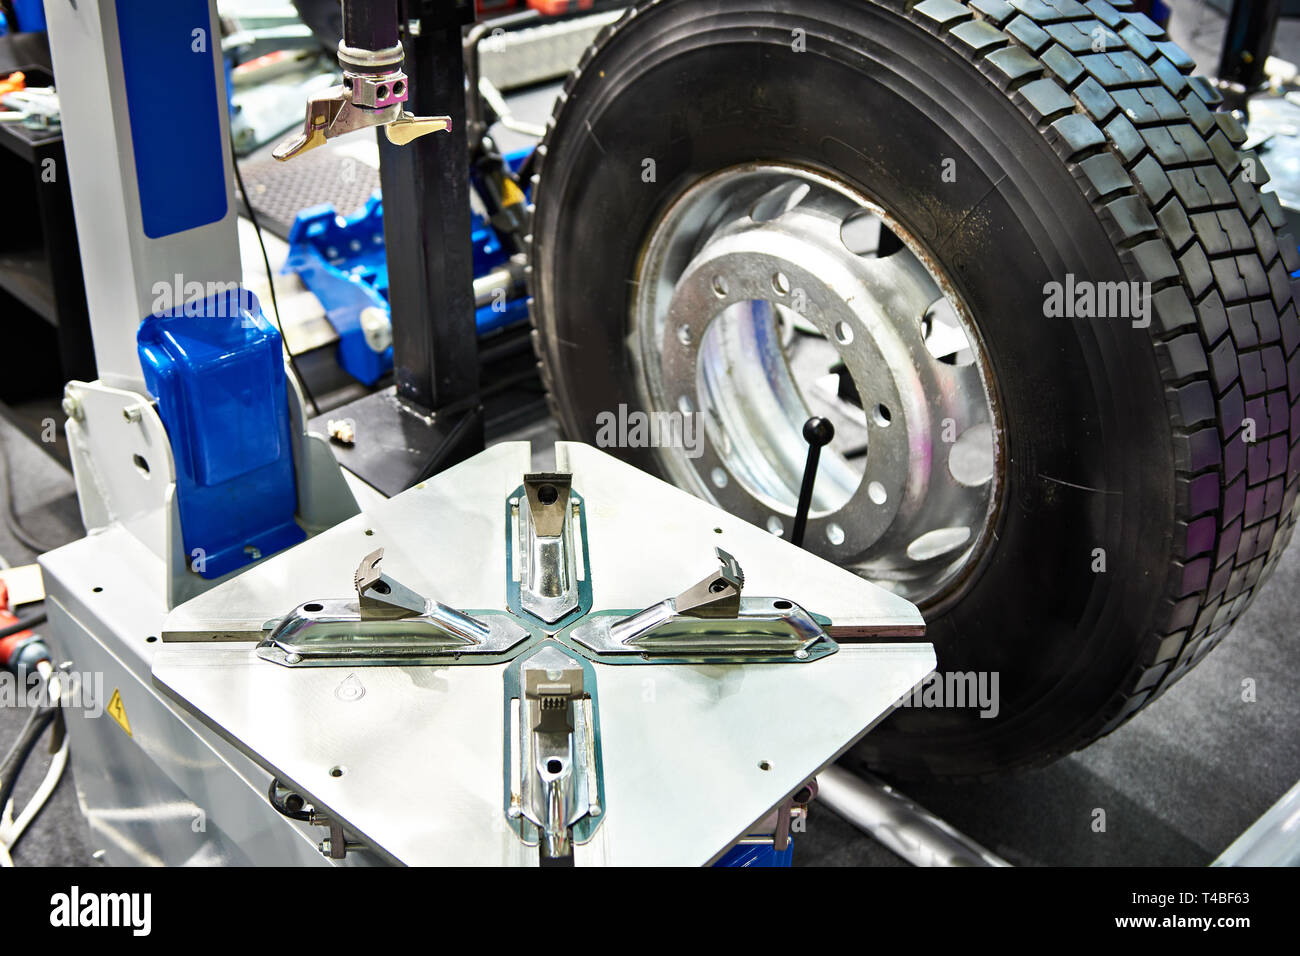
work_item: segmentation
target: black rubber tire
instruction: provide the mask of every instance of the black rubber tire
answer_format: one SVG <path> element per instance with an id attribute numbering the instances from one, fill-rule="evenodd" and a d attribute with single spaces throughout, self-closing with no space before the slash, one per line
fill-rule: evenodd
<path id="1" fill-rule="evenodd" d="M 900 709 L 858 747 L 871 764 L 898 775 L 968 776 L 1045 763 L 1108 733 L 1166 690 L 1218 642 L 1267 578 L 1293 531 L 1300 460 L 1300 335 L 1290 275 L 1300 264 L 1276 197 L 1256 189 L 1268 179 L 1255 157 L 1240 153 L 1245 133 L 1204 79 L 1188 79 L 1193 62 L 1130 4 L 1065 0 L 801 0 L 797 5 L 759 0 L 664 0 L 642 3 L 599 37 L 565 87 L 540 161 L 531 251 L 535 342 L 555 413 L 571 438 L 594 442 L 597 412 L 639 403 L 626 343 L 630 290 L 647 231 L 671 197 L 716 169 L 761 159 L 824 169 L 878 199 L 940 262 L 970 306 L 993 368 L 1007 451 L 996 542 L 958 600 L 926 615 L 941 672 L 998 672 L 1001 712 L 987 720 L 973 708 Z M 1152 282 L 1152 324 L 1043 318 L 1043 287 L 1069 273 L 1082 280 Z M 957 158 L 958 182 L 942 182 L 942 160 Z M 657 161 L 657 183 L 641 182 L 646 157 Z M 619 454 L 653 471 L 654 458 L 630 450 Z M 806 53 L 791 49 L 795 29 L 804 31 Z M 1093 572 L 1096 548 L 1105 549 L 1105 573 Z"/>

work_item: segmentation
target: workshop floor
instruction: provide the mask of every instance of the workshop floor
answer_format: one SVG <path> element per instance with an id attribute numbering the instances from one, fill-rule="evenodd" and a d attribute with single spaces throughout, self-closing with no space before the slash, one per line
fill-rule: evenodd
<path id="1" fill-rule="evenodd" d="M 1109 737 L 1049 767 L 983 784 L 902 786 L 906 794 L 1015 865 L 1206 865 L 1300 778 L 1300 648 L 1295 629 L 1300 616 L 1300 546 L 1293 546 L 1229 639 L 1167 694 Z M 51 546 L 82 535 L 71 477 L 51 458 L 0 419 L 0 449 L 26 535 Z M 71 773 L 13 854 L 18 865 L 88 865 L 96 847 L 77 805 Z M 807 832 L 796 840 L 797 865 L 902 865 L 897 857 L 826 810 L 814 805 Z M 1214 66 L 1223 18 L 1202 0 L 1174 0 L 1174 35 L 1206 69 Z M 15 539 L 7 523 L 0 523 L 0 556 L 15 566 L 33 561 L 35 552 Z M 1288 21 L 1281 28 L 1276 52 L 1294 62 L 1300 54 L 1300 22 Z M 16 737 L 26 714 L 15 708 L 0 708 L 0 749 Z M 20 781 L 16 797 L 21 804 L 38 783 L 43 766 L 32 766 Z M 550 441 L 555 430 L 542 425 L 525 436 L 536 442 Z M 1106 810 L 1107 830 L 1098 834 L 1091 826 L 1096 808 Z M 1255 701 L 1242 700 L 1245 680 L 1254 681 Z"/>

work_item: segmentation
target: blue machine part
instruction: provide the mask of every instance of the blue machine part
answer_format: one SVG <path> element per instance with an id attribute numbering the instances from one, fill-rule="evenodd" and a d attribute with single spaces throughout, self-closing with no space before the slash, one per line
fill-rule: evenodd
<path id="1" fill-rule="evenodd" d="M 211 21 L 208 0 L 173 0 L 146 2 L 139 0 L 116 0 L 116 12 L 143 230 L 150 239 L 157 239 L 222 220 L 228 209 L 228 176 L 221 134 L 218 88 L 211 47 L 221 39 L 208 36 Z"/>
<path id="2" fill-rule="evenodd" d="M 372 385 L 393 367 L 392 345 L 376 352 L 368 343 L 360 319 L 367 308 L 377 308 L 388 315 L 388 280 L 381 201 L 375 194 L 358 214 L 348 219 L 339 215 L 332 204 L 322 204 L 300 212 L 289 234 L 290 251 L 283 272 L 296 272 L 306 287 L 320 300 L 327 318 L 339 335 L 338 362 L 346 372 L 367 385 Z"/>
<path id="3" fill-rule="evenodd" d="M 137 342 L 146 384 L 156 401 L 173 450 L 183 541 L 194 570 L 207 579 L 214 579 L 306 539 L 306 534 L 294 521 L 297 499 L 290 433 L 286 377 L 280 335 L 264 317 L 256 298 L 246 290 L 236 289 L 145 318 L 138 331 Z"/>
<path id="4" fill-rule="evenodd" d="M 771 843 L 753 844 L 741 844 L 733 847 L 721 856 L 713 866 L 718 867 L 791 867 L 793 855 L 793 840 L 791 840 L 784 851 L 777 851 Z"/>
<path id="5" fill-rule="evenodd" d="M 377 352 L 368 344 L 361 322 L 362 311 L 375 306 L 389 316 L 387 263 L 384 242 L 382 202 L 377 194 L 355 215 L 345 218 L 329 203 L 300 211 L 289 233 L 290 249 L 283 273 L 296 272 L 306 287 L 320 300 L 328 320 L 339 335 L 338 362 L 347 373 L 369 386 L 393 368 L 392 348 Z M 474 275 L 479 278 L 506 264 L 509 258 L 492 226 L 476 213 L 472 215 L 471 237 Z M 485 335 L 528 319 L 527 299 L 522 297 L 484 305 L 475 310 L 478 335 Z M 526 150 L 506 157 L 512 168 L 517 169 L 530 153 Z"/>
<path id="6" fill-rule="evenodd" d="M 475 278 L 480 277 L 507 263 L 509 258 L 503 249 L 495 230 L 476 213 L 472 213 L 472 229 L 471 234 Z M 476 327 L 480 336 L 508 327 L 529 318 L 528 301 L 525 296 L 495 304 L 490 302 L 476 309 Z M 512 165 L 518 165 L 511 156 Z"/>
<path id="7" fill-rule="evenodd" d="M 17 19 L 17 27 L 16 32 L 32 32 L 45 31 L 47 27 L 46 17 L 43 5 L 43 0 L 13 0 L 12 7 Z"/>

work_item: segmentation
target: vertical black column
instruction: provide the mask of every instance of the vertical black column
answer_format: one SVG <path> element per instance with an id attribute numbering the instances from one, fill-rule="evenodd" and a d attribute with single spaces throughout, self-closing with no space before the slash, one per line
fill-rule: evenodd
<path id="1" fill-rule="evenodd" d="M 453 406 L 477 395 L 478 375 L 469 190 L 469 175 L 461 25 L 473 19 L 473 5 L 459 0 L 426 0 L 408 3 L 408 15 L 419 20 L 419 33 L 404 38 L 411 97 L 406 107 L 416 115 L 450 115 L 454 124 L 449 132 L 428 134 L 405 146 L 395 146 L 380 132 L 381 177 L 389 274 L 396 387 L 398 397 L 432 411 Z"/>
<path id="2" fill-rule="evenodd" d="M 399 42 L 398 21 L 398 0 L 347 0 L 343 5 L 343 40 L 349 46 L 366 50 L 384 50 L 394 46 Z"/>
<path id="3" fill-rule="evenodd" d="M 1281 11 L 1282 0 L 1235 0 L 1229 18 L 1224 47 L 1218 72 L 1220 80 L 1242 86 L 1248 94 L 1263 85 L 1265 62 L 1271 51 Z"/>
<path id="4" fill-rule="evenodd" d="M 397 25 L 407 24 L 402 40 L 410 91 L 407 109 L 418 116 L 450 115 L 452 131 L 427 134 L 404 146 L 394 146 L 378 131 L 394 356 L 394 386 L 331 409 L 312 421 L 315 431 L 326 432 L 331 419 L 349 419 L 354 425 L 355 442 L 331 445 L 339 463 L 385 494 L 392 496 L 484 449 L 484 424 L 479 389 L 479 356 L 474 302 L 464 64 L 461 28 L 475 17 L 473 0 L 403 0 Z M 373 39 L 381 25 L 375 20 L 367 27 Z"/>

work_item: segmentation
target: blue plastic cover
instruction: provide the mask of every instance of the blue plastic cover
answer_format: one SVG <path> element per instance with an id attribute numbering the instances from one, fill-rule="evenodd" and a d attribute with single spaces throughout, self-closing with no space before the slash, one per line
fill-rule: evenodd
<path id="1" fill-rule="evenodd" d="M 146 384 L 156 401 L 173 449 L 184 546 L 195 571 L 205 578 L 216 578 L 305 539 L 305 534 L 294 520 L 297 500 L 289 423 L 287 388 L 279 333 L 266 320 L 254 295 L 238 288 L 144 319 L 136 337 Z"/>

